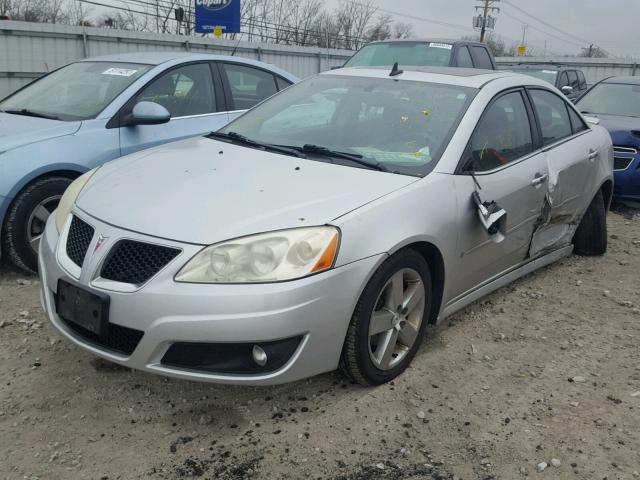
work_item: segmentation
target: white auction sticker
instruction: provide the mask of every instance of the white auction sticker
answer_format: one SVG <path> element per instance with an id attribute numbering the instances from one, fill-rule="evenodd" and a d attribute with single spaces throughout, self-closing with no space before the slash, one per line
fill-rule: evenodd
<path id="1" fill-rule="evenodd" d="M 433 48 L 440 48 L 450 50 L 452 49 L 452 45 L 451 44 L 441 43 L 437 43 L 431 42 L 429 46 Z"/>
<path id="2" fill-rule="evenodd" d="M 112 75 L 128 77 L 131 76 L 137 72 L 137 70 L 133 69 L 118 68 L 114 68 L 112 67 L 101 73 L 104 75 Z"/>

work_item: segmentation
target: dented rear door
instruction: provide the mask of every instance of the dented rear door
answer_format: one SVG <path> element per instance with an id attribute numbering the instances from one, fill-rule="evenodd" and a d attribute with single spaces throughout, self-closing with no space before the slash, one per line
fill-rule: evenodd
<path id="1" fill-rule="evenodd" d="M 529 89 L 529 95 L 537 115 L 543 146 L 543 152 L 549 174 L 546 186 L 545 205 L 536 226 L 528 255 L 533 258 L 570 244 L 581 217 L 591 199 L 588 194 L 595 189 L 595 165 L 601 155 L 607 153 L 600 151 L 599 143 L 582 119 L 565 99 L 546 89 Z"/>

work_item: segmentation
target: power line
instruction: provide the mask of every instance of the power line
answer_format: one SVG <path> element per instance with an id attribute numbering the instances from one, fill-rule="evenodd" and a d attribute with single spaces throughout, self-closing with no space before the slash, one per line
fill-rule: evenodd
<path id="1" fill-rule="evenodd" d="M 505 4 L 506 4 L 519 11 L 525 15 L 554 30 L 566 36 L 574 39 L 584 44 L 588 45 L 593 43 L 570 33 L 565 30 L 561 29 L 530 13 L 508 0 L 503 0 Z M 609 55 L 611 54 L 600 47 L 597 47 L 603 52 Z"/>
<path id="2" fill-rule="evenodd" d="M 564 43 L 569 43 L 575 46 L 582 48 L 583 44 L 579 44 L 575 42 L 562 38 L 556 35 L 543 30 L 534 25 L 527 24 L 529 28 L 533 29 L 545 35 L 556 39 Z M 511 14 L 503 9 L 502 12 L 505 15 L 522 24 L 528 23 L 521 19 Z"/>

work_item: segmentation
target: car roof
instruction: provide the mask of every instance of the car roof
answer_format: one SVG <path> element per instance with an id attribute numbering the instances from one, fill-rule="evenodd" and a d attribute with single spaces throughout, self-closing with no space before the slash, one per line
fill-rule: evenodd
<path id="1" fill-rule="evenodd" d="M 487 83 L 502 78 L 521 77 L 524 84 L 535 82 L 533 78 L 524 75 L 506 71 L 476 69 L 470 68 L 409 66 L 400 65 L 399 67 L 404 73 L 392 78 L 398 79 L 436 83 L 441 83 L 474 88 L 480 88 Z M 390 68 L 386 67 L 347 67 L 340 69 L 332 70 L 324 72 L 320 75 L 343 75 L 376 78 L 389 78 Z"/>
<path id="2" fill-rule="evenodd" d="M 630 85 L 640 85 L 640 76 L 617 76 L 611 77 L 606 79 L 601 82 L 603 83 L 627 84 Z"/>
<path id="3" fill-rule="evenodd" d="M 371 42 L 367 44 L 394 43 L 432 43 L 459 44 L 470 44 L 475 45 L 488 46 L 485 44 L 477 41 L 456 39 L 444 38 L 410 38 L 408 39 L 396 39 L 380 40 Z"/>
<path id="4" fill-rule="evenodd" d="M 83 62 L 112 62 L 135 63 L 151 65 L 155 66 L 170 62 L 177 63 L 193 61 L 229 61 L 262 67 L 293 81 L 298 81 L 296 76 L 276 66 L 255 60 L 236 56 L 210 54 L 185 52 L 176 51 L 174 52 L 148 52 L 122 53 L 93 57 L 79 60 Z"/>

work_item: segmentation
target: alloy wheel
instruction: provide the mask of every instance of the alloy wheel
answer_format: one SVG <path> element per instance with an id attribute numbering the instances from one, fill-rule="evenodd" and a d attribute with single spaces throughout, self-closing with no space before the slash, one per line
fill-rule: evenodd
<path id="1" fill-rule="evenodd" d="M 418 339 L 418 334 L 424 317 L 426 292 L 421 276 L 415 269 L 405 268 L 398 271 L 390 278 L 382 289 L 379 295 L 369 322 L 369 355 L 374 365 L 381 370 L 390 370 L 400 363 Z"/>

